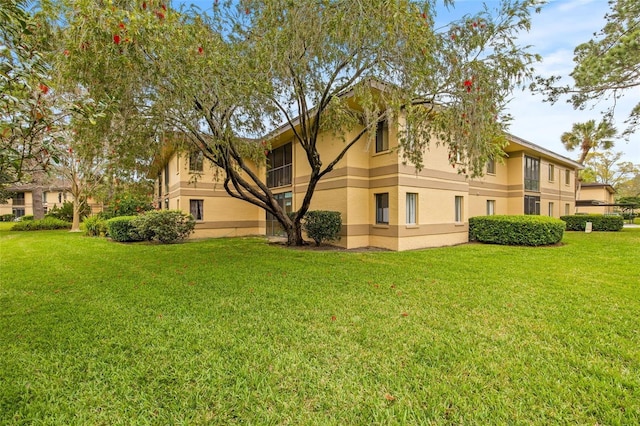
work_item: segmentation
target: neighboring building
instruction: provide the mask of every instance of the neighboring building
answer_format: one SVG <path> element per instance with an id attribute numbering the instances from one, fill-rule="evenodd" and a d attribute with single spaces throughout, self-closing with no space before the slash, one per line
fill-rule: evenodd
<path id="1" fill-rule="evenodd" d="M 576 204 L 576 213 L 589 214 L 609 214 L 613 213 L 613 209 L 615 189 L 610 184 L 594 183 L 581 183 L 580 188 L 578 192 Z"/>
<path id="2" fill-rule="evenodd" d="M 368 144 L 366 137 L 353 146 L 336 167 L 319 182 L 310 206 L 310 210 L 332 210 L 341 212 L 343 227 L 338 245 L 349 249 L 370 246 L 401 250 L 458 244 L 468 242 L 468 217 L 490 214 L 538 214 L 556 217 L 575 212 L 575 172 L 582 167 L 576 162 L 510 134 L 505 159 L 488 164 L 485 176 L 475 179 L 466 178 L 449 164 L 447 148 L 433 144 L 425 157 L 424 169 L 419 172 L 412 166 L 404 166 L 397 150 L 397 126 L 382 121 L 378 127 L 375 140 Z M 154 198 L 159 208 L 181 209 L 194 215 L 197 221 L 195 237 L 258 235 L 277 235 L 281 232 L 278 223 L 263 210 L 247 202 L 231 198 L 224 190 L 221 179 L 216 182 L 216 169 L 199 154 L 168 151 L 157 161 L 153 176 L 157 179 Z M 270 169 L 261 171 L 267 184 L 287 211 L 294 211 L 301 203 L 309 180 L 310 170 L 303 150 L 294 140 L 292 131 L 285 126 L 270 139 L 272 149 L 268 157 Z M 322 158 L 332 158 L 344 146 L 342 140 L 328 135 L 321 135 L 318 145 Z"/>
<path id="3" fill-rule="evenodd" d="M 0 204 L 0 216 L 11 214 L 16 218 L 34 214 L 33 205 L 33 194 L 35 185 L 29 184 L 24 185 L 15 185 L 6 189 L 16 195 L 12 198 L 8 199 L 6 204 Z M 61 182 L 50 183 L 52 184 L 39 185 L 42 189 L 42 201 L 45 214 L 55 207 L 61 207 L 64 202 L 69 201 L 73 201 L 73 197 L 70 192 L 70 187 Z M 90 199 L 88 201 L 93 213 L 102 211 L 102 206 Z"/>

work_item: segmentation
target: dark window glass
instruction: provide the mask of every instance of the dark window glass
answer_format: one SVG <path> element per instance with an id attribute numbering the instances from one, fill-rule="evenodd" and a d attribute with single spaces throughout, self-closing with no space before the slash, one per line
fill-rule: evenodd
<path id="1" fill-rule="evenodd" d="M 389 224 L 389 193 L 383 193 L 375 195 L 376 201 L 376 224 Z"/>

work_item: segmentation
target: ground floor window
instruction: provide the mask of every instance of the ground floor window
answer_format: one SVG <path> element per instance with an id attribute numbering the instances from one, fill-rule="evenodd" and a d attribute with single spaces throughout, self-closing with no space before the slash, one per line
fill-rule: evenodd
<path id="1" fill-rule="evenodd" d="M 375 194 L 376 208 L 376 224 L 389 224 L 389 193 L 382 193 L 380 194 Z"/>
<path id="2" fill-rule="evenodd" d="M 190 200 L 190 213 L 194 218 L 197 221 L 202 221 L 204 216 L 203 211 L 203 200 Z"/>
<path id="3" fill-rule="evenodd" d="M 455 196 L 455 205 L 454 203 L 455 211 L 455 222 L 463 222 L 463 197 L 461 196 Z"/>
<path id="4" fill-rule="evenodd" d="M 417 205 L 418 193 L 406 193 L 406 225 L 415 225 L 417 217 Z"/>
<path id="5" fill-rule="evenodd" d="M 567 203 L 565 205 L 565 215 L 570 215 L 570 205 L 571 204 Z"/>
<path id="6" fill-rule="evenodd" d="M 486 205 L 486 215 L 490 216 L 491 215 L 495 215 L 495 205 L 496 201 L 494 200 L 487 200 Z"/>
<path id="7" fill-rule="evenodd" d="M 284 236 L 285 234 L 284 230 L 279 222 L 277 221 L 276 216 L 268 212 L 266 214 L 266 235 L 271 236 Z M 278 204 L 287 214 L 293 212 L 292 205 L 292 191 L 274 194 L 274 198 Z"/>
<path id="8" fill-rule="evenodd" d="M 13 207 L 12 212 L 15 218 L 19 218 L 25 216 L 25 209 L 23 208 L 14 208 Z"/>
<path id="9" fill-rule="evenodd" d="M 548 215 L 551 217 L 555 216 L 554 215 L 554 204 L 553 202 L 549 202 L 548 211 Z"/>
<path id="10" fill-rule="evenodd" d="M 533 196 L 525 195 L 524 200 L 524 215 L 540 215 L 540 196 Z"/>

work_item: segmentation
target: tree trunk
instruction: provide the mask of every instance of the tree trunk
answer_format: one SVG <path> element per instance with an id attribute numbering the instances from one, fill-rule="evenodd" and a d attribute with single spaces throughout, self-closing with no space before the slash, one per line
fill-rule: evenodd
<path id="1" fill-rule="evenodd" d="M 39 220 L 44 218 L 43 195 L 43 190 L 42 186 L 38 185 L 33 188 L 32 193 L 32 201 L 33 215 L 35 220 Z"/>
<path id="2" fill-rule="evenodd" d="M 73 218 L 71 232 L 79 232 L 80 230 L 80 211 L 81 205 L 80 201 L 76 198 L 74 198 L 73 205 Z"/>
<path id="3" fill-rule="evenodd" d="M 302 235 L 302 228 L 301 223 L 299 218 L 298 220 L 294 220 L 292 226 L 286 230 L 287 236 L 287 244 L 295 246 L 301 246 L 305 244 Z"/>

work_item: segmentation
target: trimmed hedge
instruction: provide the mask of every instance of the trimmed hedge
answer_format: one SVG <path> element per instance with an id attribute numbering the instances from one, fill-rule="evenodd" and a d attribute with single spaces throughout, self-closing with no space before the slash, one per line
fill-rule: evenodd
<path id="1" fill-rule="evenodd" d="M 174 243 L 186 239 L 193 231 L 195 227 L 195 221 L 193 216 L 186 214 L 179 210 L 161 210 L 159 211 L 149 211 L 138 216 L 132 221 L 135 232 L 141 240 L 150 241 L 158 241 L 161 243 Z"/>
<path id="2" fill-rule="evenodd" d="M 72 224 L 68 222 L 59 219 L 53 218 L 46 218 L 39 220 L 30 220 L 19 222 L 12 226 L 11 229 L 13 231 L 27 231 L 48 230 L 71 229 Z"/>
<path id="3" fill-rule="evenodd" d="M 316 211 L 309 211 L 305 214 L 302 226 L 307 235 L 314 240 L 318 247 L 322 241 L 328 241 L 340 239 L 339 234 L 342 225 L 340 212 L 334 211 L 327 211 L 320 210 Z"/>
<path id="4" fill-rule="evenodd" d="M 133 221 L 137 216 L 121 216 L 119 217 L 115 217 L 106 221 L 107 232 L 112 239 L 119 242 L 123 242 L 142 241 L 135 229 Z"/>
<path id="5" fill-rule="evenodd" d="M 624 224 L 624 219 L 620 216 L 609 216 L 594 214 L 589 214 L 587 215 L 579 215 L 561 216 L 560 219 L 566 223 L 566 230 L 571 231 L 584 231 L 586 227 L 586 222 L 592 222 L 592 231 L 618 231 L 622 229 Z"/>
<path id="6" fill-rule="evenodd" d="M 485 216 L 473 217 L 469 219 L 469 241 L 506 245 L 537 246 L 549 245 L 559 243 L 562 239 L 566 223 L 558 219 L 544 216 L 522 215 L 494 215 L 492 216 Z"/>

